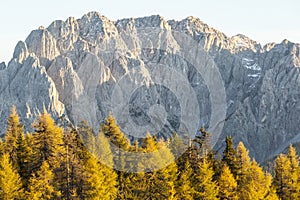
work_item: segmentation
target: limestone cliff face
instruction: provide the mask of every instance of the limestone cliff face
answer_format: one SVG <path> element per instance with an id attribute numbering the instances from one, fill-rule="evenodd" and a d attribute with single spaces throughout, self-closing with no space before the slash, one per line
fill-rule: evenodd
<path id="1" fill-rule="evenodd" d="M 133 136 L 142 136 L 147 129 L 164 137 L 173 132 L 178 132 L 183 127 L 189 129 L 189 124 L 178 125 L 185 120 L 197 128 L 203 125 L 207 128 L 215 126 L 219 123 L 225 123 L 222 132 L 214 140 L 216 150 L 222 147 L 225 135 L 233 135 L 235 143 L 242 140 L 257 160 L 262 161 L 281 151 L 291 143 L 300 142 L 300 112 L 299 45 L 286 40 L 279 44 L 268 44 L 263 47 L 258 43 L 243 35 L 237 35 L 230 38 L 194 17 L 189 17 L 181 21 L 166 21 L 162 16 L 153 16 L 141 18 L 112 21 L 96 12 L 90 12 L 79 19 L 69 18 L 65 21 L 55 21 L 47 28 L 42 27 L 31 32 L 25 42 L 20 41 L 16 46 L 12 60 L 6 65 L 0 62 L 0 127 L 5 127 L 5 119 L 8 117 L 12 103 L 16 105 L 23 123 L 29 126 L 39 113 L 46 109 L 56 119 L 64 113 L 74 125 L 85 118 L 97 130 L 100 123 L 112 110 L 118 118 L 118 122 L 125 132 L 136 130 L 131 127 L 136 125 L 141 132 Z M 214 68 L 219 70 L 225 93 L 216 93 L 224 96 L 225 104 L 217 106 L 218 95 L 212 94 L 212 89 L 219 90 L 213 76 L 203 74 Z M 221 106 L 225 107 L 224 115 L 215 114 Z M 203 72 L 199 71 L 196 65 L 202 66 Z"/>

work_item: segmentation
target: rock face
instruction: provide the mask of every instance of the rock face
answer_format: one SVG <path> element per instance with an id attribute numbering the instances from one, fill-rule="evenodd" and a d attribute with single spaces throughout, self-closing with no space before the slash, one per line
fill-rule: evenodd
<path id="1" fill-rule="evenodd" d="M 231 38 L 205 24 L 197 18 L 189 17 L 181 21 L 167 21 L 159 15 L 141 18 L 112 21 L 96 12 L 91 12 L 76 20 L 71 17 L 64 21 L 55 21 L 47 28 L 42 27 L 31 32 L 25 42 L 20 41 L 16 46 L 12 60 L 6 65 L 0 62 L 0 127 L 4 127 L 12 105 L 16 105 L 23 123 L 28 127 L 40 112 L 47 110 L 56 119 L 65 114 L 74 125 L 85 119 L 97 130 L 101 121 L 112 111 L 122 128 L 131 137 L 142 137 L 147 130 L 160 136 L 165 137 L 174 132 L 197 129 L 201 126 L 208 128 L 223 122 L 223 126 L 219 135 L 214 137 L 215 149 L 221 149 L 226 135 L 232 135 L 235 142 L 242 141 L 257 160 L 262 162 L 283 150 L 291 143 L 300 142 L 300 102 L 299 53 L 300 45 L 285 40 L 279 44 L 268 44 L 263 47 L 258 43 L 243 35 L 237 35 Z M 205 75 L 213 69 L 219 72 L 222 83 L 218 85 L 214 75 Z M 224 105 L 217 100 L 224 96 Z M 224 107 L 224 115 L 217 113 Z"/>

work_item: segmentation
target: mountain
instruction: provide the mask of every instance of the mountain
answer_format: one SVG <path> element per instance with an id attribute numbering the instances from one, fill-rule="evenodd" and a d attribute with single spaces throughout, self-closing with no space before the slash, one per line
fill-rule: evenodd
<path id="1" fill-rule="evenodd" d="M 85 118 L 96 129 L 110 112 L 115 116 L 123 131 L 131 138 L 143 137 L 147 130 L 167 139 L 174 132 L 194 134 L 199 127 L 203 126 L 213 133 L 212 141 L 216 150 L 221 150 L 226 135 L 232 135 L 235 142 L 242 141 L 256 159 L 261 162 L 284 150 L 289 144 L 300 142 L 300 112 L 299 45 L 286 40 L 279 44 L 272 43 L 264 46 L 241 34 L 230 37 L 204 23 L 197 18 L 189 17 L 181 21 L 167 20 L 160 16 L 124 19 L 112 21 L 96 12 L 90 12 L 79 19 L 69 18 L 65 21 L 56 20 L 48 28 L 41 27 L 31 32 L 25 41 L 21 41 L 16 45 L 13 57 L 6 67 L 5 63 L 0 63 L 0 127 L 4 127 L 12 105 L 15 104 L 24 124 L 29 127 L 39 113 L 46 109 L 58 122 L 62 116 L 75 125 Z"/>

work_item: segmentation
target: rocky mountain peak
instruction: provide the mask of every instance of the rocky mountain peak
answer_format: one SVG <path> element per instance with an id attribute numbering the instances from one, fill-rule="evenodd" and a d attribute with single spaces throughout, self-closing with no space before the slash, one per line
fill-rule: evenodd
<path id="1" fill-rule="evenodd" d="M 209 88 L 216 85 L 215 77 L 206 77 L 198 71 L 197 65 L 205 66 L 205 71 L 218 70 L 226 93 L 225 118 L 216 120 L 218 124 L 225 120 L 224 128 L 215 140 L 216 148 L 221 148 L 226 135 L 232 135 L 235 141 L 243 141 L 247 147 L 259 161 L 263 161 L 290 144 L 299 142 L 300 106 L 299 44 L 295 44 L 286 40 L 279 44 L 267 44 L 262 49 L 259 43 L 241 34 L 231 37 L 211 27 L 195 17 L 188 17 L 180 21 L 171 20 L 167 21 L 162 16 L 156 15 L 146 17 L 123 19 L 112 21 L 97 12 L 91 12 L 78 19 L 71 17 L 65 20 L 56 20 L 46 28 L 39 28 L 31 32 L 24 42 L 20 41 L 16 46 L 12 59 L 6 68 L 5 62 L 0 64 L 0 126 L 5 128 L 5 120 L 9 114 L 11 105 L 15 104 L 24 124 L 29 126 L 39 113 L 46 109 L 56 119 L 63 114 L 75 125 L 83 119 L 87 120 L 95 129 L 99 129 L 99 123 L 114 109 L 120 127 L 125 131 L 136 125 L 142 130 L 148 130 L 161 136 L 179 131 L 181 119 L 185 116 L 189 122 L 195 122 L 195 126 L 211 127 L 210 119 L 213 117 L 212 104 L 219 96 L 212 96 Z M 194 99 L 185 99 L 190 94 L 194 94 Z M 127 102 L 127 107 L 121 109 L 122 102 Z M 176 93 L 181 86 L 190 86 L 183 89 Z M 199 117 L 192 116 L 198 109 Z M 116 86 L 121 87 L 118 91 L 113 92 Z M 191 91 L 186 95 L 189 87 Z M 156 114 L 161 110 L 165 112 Z"/>
<path id="2" fill-rule="evenodd" d="M 257 42 L 242 34 L 238 34 L 232 37 L 231 38 L 231 39 L 239 49 L 240 48 L 250 49 L 254 51 L 258 51 L 262 49 L 260 44 L 257 43 Z"/>
<path id="3" fill-rule="evenodd" d="M 6 66 L 5 62 L 1 62 L 3 63 L 0 63 L 0 70 L 2 70 L 6 68 Z"/>

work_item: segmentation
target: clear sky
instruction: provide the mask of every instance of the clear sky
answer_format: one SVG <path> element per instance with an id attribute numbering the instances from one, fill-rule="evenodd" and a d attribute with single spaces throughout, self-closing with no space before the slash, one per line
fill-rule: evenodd
<path id="1" fill-rule="evenodd" d="M 12 57 L 13 51 L 15 46 L 19 40 L 25 40 L 32 30 L 36 29 L 41 25 L 47 27 L 53 21 L 59 19 L 65 20 L 70 16 L 78 18 L 90 11 L 97 11 L 109 18 L 113 20 L 129 17 L 138 17 L 156 14 L 162 15 L 166 19 L 183 19 L 189 16 L 194 16 L 199 18 L 204 22 L 230 36 L 240 33 L 244 34 L 257 41 L 263 44 L 270 42 L 280 42 L 284 39 L 289 39 L 290 41 L 300 43 L 300 0 L 204 0 L 105 0 L 53 0 L 49 1 L 37 0 L 2 0 L 0 14 L 0 62 L 4 61 L 7 63 Z"/>

